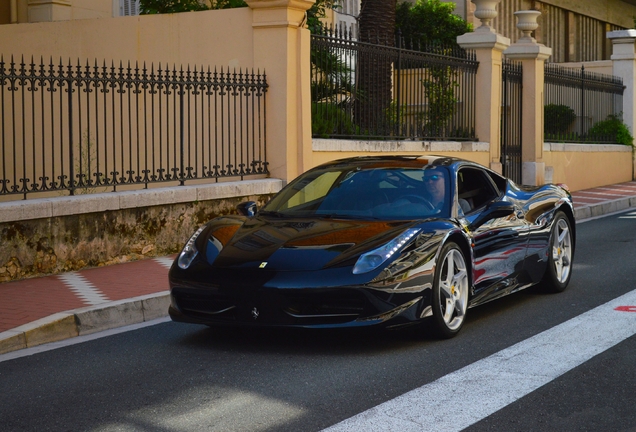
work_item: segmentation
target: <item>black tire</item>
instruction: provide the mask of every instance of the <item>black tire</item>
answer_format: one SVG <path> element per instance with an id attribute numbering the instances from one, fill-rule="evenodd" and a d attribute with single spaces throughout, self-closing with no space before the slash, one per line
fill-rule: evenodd
<path id="1" fill-rule="evenodd" d="M 465 257 L 459 246 L 453 242 L 449 242 L 442 248 L 435 271 L 432 300 L 433 324 L 433 330 L 438 337 L 446 339 L 454 337 L 460 330 L 465 320 L 469 294 L 469 279 Z"/>
<path id="2" fill-rule="evenodd" d="M 548 262 L 546 270 L 543 277 L 542 285 L 546 291 L 556 293 L 564 291 L 568 287 L 572 272 L 572 265 L 574 254 L 574 242 L 572 236 L 572 231 L 570 222 L 563 212 L 558 211 L 555 215 L 552 225 L 548 249 Z"/>

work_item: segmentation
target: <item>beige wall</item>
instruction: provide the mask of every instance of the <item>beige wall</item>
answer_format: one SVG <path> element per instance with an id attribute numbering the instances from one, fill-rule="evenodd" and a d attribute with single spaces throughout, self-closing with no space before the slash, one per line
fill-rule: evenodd
<path id="1" fill-rule="evenodd" d="M 309 168 L 314 167 L 333 160 L 359 156 L 400 155 L 412 155 L 419 156 L 427 154 L 462 158 L 476 162 L 485 166 L 489 166 L 489 144 L 481 142 L 459 142 L 399 141 L 366 141 L 323 139 L 313 138 L 312 143 L 312 155 Z"/>
<path id="2" fill-rule="evenodd" d="M 118 0 L 72 0 L 72 19 L 106 18 L 113 17 L 114 7 L 114 3 L 119 4 Z"/>
<path id="3" fill-rule="evenodd" d="M 613 184 L 632 181 L 633 177 L 633 164 L 632 149 L 627 146 L 619 145 L 581 144 L 565 144 L 545 143 L 543 155 L 547 170 L 552 170 L 551 179 L 547 179 L 554 183 L 565 183 L 573 191 Z"/>
<path id="4" fill-rule="evenodd" d="M 338 159 L 342 159 L 351 157 L 368 156 L 388 156 L 387 152 L 376 151 L 362 152 L 332 151 L 314 151 L 313 154 L 312 165 L 315 166 Z M 489 166 L 489 154 L 486 152 L 460 152 L 439 151 L 434 153 L 435 156 L 444 156 L 461 158 L 475 162 L 485 166 Z M 390 153 L 390 155 L 411 156 L 420 156 L 426 154 L 431 154 L 431 152 L 426 152 L 422 151 L 418 152 L 414 151 L 395 151 Z"/>
<path id="5" fill-rule="evenodd" d="M 259 67 L 253 63 L 252 12 L 248 7 L 227 10 L 101 19 L 93 19 L 0 26 L 0 53 L 6 58 L 13 55 L 19 58 L 23 55 L 28 59 L 31 55 L 76 60 L 121 61 L 160 62 L 181 65 L 229 66 L 233 68 Z"/>

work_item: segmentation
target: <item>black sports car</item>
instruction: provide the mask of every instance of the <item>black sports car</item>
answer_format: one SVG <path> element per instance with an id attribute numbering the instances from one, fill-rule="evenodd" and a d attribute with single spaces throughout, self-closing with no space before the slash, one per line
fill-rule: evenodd
<path id="1" fill-rule="evenodd" d="M 395 327 L 431 319 L 440 337 L 453 337 L 461 328 L 469 308 L 539 283 L 556 292 L 564 290 L 570 281 L 575 244 L 575 224 L 571 196 L 564 186 L 523 187 L 480 165 L 456 158 L 426 156 L 418 157 L 359 157 L 335 161 L 313 168 L 292 181 L 258 211 L 253 201 L 239 205 L 241 215 L 218 217 L 196 231 L 176 259 L 169 273 L 171 304 L 169 311 L 172 320 L 209 325 L 272 326 L 326 328 L 380 325 Z"/>

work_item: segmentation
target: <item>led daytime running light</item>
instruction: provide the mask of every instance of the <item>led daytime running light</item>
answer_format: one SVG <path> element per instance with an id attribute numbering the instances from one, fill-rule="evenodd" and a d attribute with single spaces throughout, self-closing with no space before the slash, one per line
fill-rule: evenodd
<path id="1" fill-rule="evenodd" d="M 183 269 L 187 269 L 190 265 L 198 253 L 198 251 L 195 245 L 196 240 L 203 230 L 204 230 L 205 226 L 198 229 L 190 238 L 184 247 L 178 258 L 178 263 L 179 267 Z"/>
<path id="2" fill-rule="evenodd" d="M 388 243 L 374 250 L 361 255 L 353 269 L 353 274 L 360 274 L 372 271 L 391 258 L 396 253 L 402 249 L 411 239 L 422 230 L 419 228 L 409 228 L 399 236 Z"/>

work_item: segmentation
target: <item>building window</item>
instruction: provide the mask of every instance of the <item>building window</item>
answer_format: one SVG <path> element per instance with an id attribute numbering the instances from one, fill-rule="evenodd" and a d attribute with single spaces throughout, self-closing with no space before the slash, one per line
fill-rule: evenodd
<path id="1" fill-rule="evenodd" d="M 120 16 L 132 16 L 139 15 L 139 4 L 140 0 L 119 0 L 120 8 Z"/>

